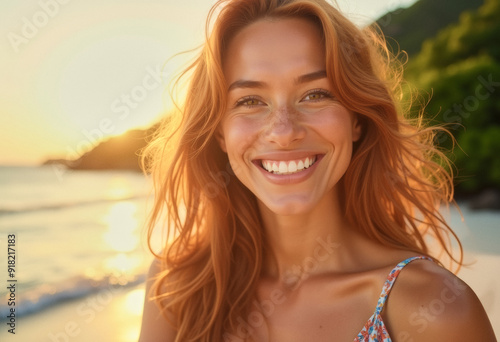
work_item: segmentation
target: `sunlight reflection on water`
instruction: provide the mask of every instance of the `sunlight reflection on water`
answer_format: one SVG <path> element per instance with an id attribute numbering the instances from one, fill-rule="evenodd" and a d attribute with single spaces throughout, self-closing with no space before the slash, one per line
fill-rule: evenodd
<path id="1" fill-rule="evenodd" d="M 124 176 L 114 176 L 109 182 L 107 186 L 109 187 L 105 190 L 106 198 L 111 199 L 117 199 L 128 198 L 134 195 L 134 190 L 130 183 L 130 179 Z"/>
<path id="2" fill-rule="evenodd" d="M 131 202 L 128 201 L 124 202 L 119 202 L 111 206 L 107 215 L 103 217 L 102 221 L 108 226 L 108 230 L 104 234 L 104 240 L 111 249 L 117 252 L 130 252 L 136 249 L 140 243 L 140 239 L 138 231 L 139 223 L 136 215 L 137 211 L 137 205 Z"/>

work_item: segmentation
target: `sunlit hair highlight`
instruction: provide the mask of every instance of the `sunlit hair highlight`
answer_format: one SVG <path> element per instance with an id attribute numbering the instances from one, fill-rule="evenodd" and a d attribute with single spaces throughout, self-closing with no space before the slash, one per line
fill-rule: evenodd
<path id="1" fill-rule="evenodd" d="M 224 54 L 233 36 L 248 25 L 262 19 L 304 18 L 313 22 L 321 29 L 325 46 L 327 75 L 334 86 L 334 96 L 349 110 L 357 115 L 363 126 L 363 137 L 355 143 L 352 161 L 341 183 L 345 215 L 354 226 L 367 236 L 385 245 L 432 256 L 426 237 L 431 236 L 450 258 L 461 265 L 461 246 L 459 242 L 460 255 L 455 259 L 451 252 L 449 237 L 456 237 L 439 212 L 440 205 L 453 200 L 452 181 L 446 157 L 431 144 L 438 128 L 425 128 L 420 118 L 409 120 L 409 108 L 402 103 L 402 63 L 387 50 L 384 38 L 373 28 L 359 29 L 324 0 L 221 0 L 213 7 L 207 21 L 207 38 L 199 57 L 180 75 L 179 80 L 188 79 L 185 99 L 159 129 L 144 155 L 145 168 L 154 175 L 155 201 L 150 221 L 149 239 L 155 226 L 163 224 L 167 227 L 168 245 L 157 257 L 162 263 L 163 272 L 158 275 L 152 295 L 178 332 L 176 341 L 221 341 L 225 333 L 235 332 L 238 318 L 244 317 L 254 297 L 263 262 L 265 240 L 255 196 L 239 182 L 216 141 L 215 135 L 226 109 L 227 86 L 222 70 Z"/>

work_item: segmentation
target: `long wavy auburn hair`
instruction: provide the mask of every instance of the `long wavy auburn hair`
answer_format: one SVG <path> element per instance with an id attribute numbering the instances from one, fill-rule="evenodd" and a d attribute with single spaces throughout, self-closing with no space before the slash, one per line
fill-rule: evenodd
<path id="1" fill-rule="evenodd" d="M 344 213 L 351 224 L 368 237 L 384 245 L 428 255 L 432 255 L 427 237 L 431 236 L 448 256 L 460 266 L 462 262 L 462 251 L 460 243 L 439 212 L 440 206 L 453 200 L 452 178 L 446 157 L 431 144 L 438 128 L 424 127 L 421 116 L 409 120 L 410 106 L 402 102 L 402 64 L 387 50 L 384 38 L 373 28 L 359 29 L 325 0 L 221 0 L 211 9 L 207 23 L 207 36 L 200 55 L 179 77 L 178 81 L 188 79 L 185 99 L 158 131 L 144 154 L 144 166 L 153 176 L 156 197 L 150 220 L 148 235 L 151 241 L 153 228 L 160 223 L 167 227 L 168 244 L 156 257 L 162 262 L 163 270 L 157 277 L 151 295 L 178 332 L 176 341 L 221 341 L 225 333 L 236 331 L 237 319 L 245 316 L 254 297 L 261 272 L 266 241 L 255 196 L 237 178 L 214 137 L 226 110 L 227 85 L 223 73 L 224 54 L 233 36 L 250 24 L 262 19 L 303 18 L 315 23 L 321 29 L 326 56 L 326 72 L 334 86 L 333 94 L 346 108 L 357 115 L 363 126 L 362 138 L 355 145 L 351 163 L 340 184 Z M 458 257 L 452 254 L 450 236 L 457 240 L 460 253 Z"/>

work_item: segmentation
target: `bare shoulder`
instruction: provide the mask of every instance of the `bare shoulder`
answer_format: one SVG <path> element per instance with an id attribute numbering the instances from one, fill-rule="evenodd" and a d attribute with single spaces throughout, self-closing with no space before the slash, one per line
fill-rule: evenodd
<path id="1" fill-rule="evenodd" d="M 401 342 L 438 341 L 496 341 L 491 324 L 480 301 L 474 292 L 466 283 L 449 271 L 432 262 L 424 260 L 418 260 L 411 263 L 404 268 L 398 278 L 387 301 L 383 316 L 385 322 L 393 341 Z"/>
<path id="2" fill-rule="evenodd" d="M 139 342 L 165 342 L 174 341 L 176 334 L 174 329 L 164 316 L 154 300 L 151 296 L 151 289 L 159 273 L 163 271 L 161 264 L 156 258 L 152 263 L 149 270 L 146 282 L 146 292 L 143 313 L 140 337 L 139 338 Z"/>

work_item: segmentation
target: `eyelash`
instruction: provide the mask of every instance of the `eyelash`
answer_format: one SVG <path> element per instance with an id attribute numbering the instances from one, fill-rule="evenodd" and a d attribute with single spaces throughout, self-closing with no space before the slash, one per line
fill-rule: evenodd
<path id="1" fill-rule="evenodd" d="M 325 98 L 331 98 L 333 97 L 331 93 L 326 90 L 318 88 L 319 89 L 314 89 L 307 92 L 304 97 L 303 99 L 311 95 L 316 94 L 323 96 L 321 98 L 308 100 L 314 102 L 319 101 Z M 301 102 L 303 101 L 302 99 Z"/>
<path id="2" fill-rule="evenodd" d="M 320 101 L 325 98 L 330 98 L 334 97 L 331 94 L 331 93 L 326 90 L 318 88 L 319 89 L 314 89 L 307 92 L 301 101 L 302 102 L 307 97 L 311 95 L 317 94 L 322 96 L 321 98 L 309 100 L 307 101 L 314 102 Z M 235 107 L 246 106 L 244 107 L 251 108 L 257 105 L 254 105 L 245 104 L 246 102 L 253 101 L 261 102 L 258 97 L 252 96 L 247 96 L 235 102 Z"/>
<path id="3" fill-rule="evenodd" d="M 261 102 L 257 97 L 251 96 L 247 96 L 241 99 L 236 102 L 235 107 L 246 106 L 244 107 L 251 108 L 255 106 L 256 105 L 245 105 L 246 102 L 253 101 Z"/>

